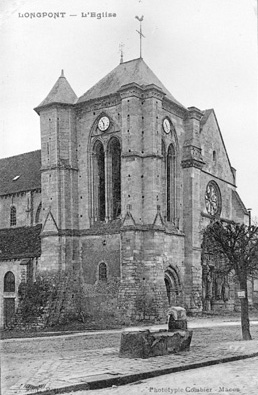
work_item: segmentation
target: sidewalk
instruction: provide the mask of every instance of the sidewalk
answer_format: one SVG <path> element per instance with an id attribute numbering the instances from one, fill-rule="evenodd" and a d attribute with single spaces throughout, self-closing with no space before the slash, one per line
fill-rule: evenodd
<path id="1" fill-rule="evenodd" d="M 39 357 L 33 361 L 33 358 L 27 362 L 27 366 L 20 360 L 24 370 L 24 376 L 10 386 L 7 382 L 2 384 L 2 394 L 7 395 L 52 394 L 80 390 L 103 388 L 115 385 L 119 385 L 164 374 L 241 359 L 258 356 L 258 340 L 246 341 L 232 341 L 220 342 L 216 336 L 220 334 L 221 329 L 217 326 L 216 335 L 211 343 L 204 346 L 205 334 L 197 336 L 198 329 L 194 330 L 192 345 L 189 352 L 185 352 L 146 359 L 122 359 L 118 357 L 119 341 L 116 347 L 111 347 L 91 350 L 80 347 L 70 355 L 64 349 L 66 345 L 75 339 L 65 335 L 63 351 L 49 355 L 47 349 L 44 357 Z M 2 377 L 6 377 L 8 373 L 5 369 L 11 369 L 11 361 L 7 367 L 4 362 L 2 370 Z M 252 322 L 252 333 L 258 329 Z M 84 336 L 95 336 L 95 333 L 88 333 Z M 232 323 L 220 323 L 224 325 L 232 326 Z M 15 354 L 13 358 L 19 359 L 19 355 Z M 117 331 L 106 331 L 110 333 L 117 333 Z M 34 338 L 31 344 L 36 342 Z M 3 342 L 10 342 L 10 339 Z M 84 335 L 79 333 L 79 337 Z M 11 341 L 15 343 L 16 339 Z"/>

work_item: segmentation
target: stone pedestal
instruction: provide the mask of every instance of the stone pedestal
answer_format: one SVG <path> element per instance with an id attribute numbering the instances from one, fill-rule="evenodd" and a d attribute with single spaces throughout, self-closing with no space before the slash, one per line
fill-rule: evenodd
<path id="1" fill-rule="evenodd" d="M 132 331 L 126 329 L 122 334 L 121 339 L 119 356 L 123 358 L 147 358 L 157 356 L 166 355 L 189 350 L 192 337 L 192 331 L 182 330 L 175 331 L 171 332 L 165 330 L 161 330 L 156 332 L 152 332 L 149 330 L 139 330 Z"/>
<path id="2" fill-rule="evenodd" d="M 177 306 L 173 306 L 175 307 L 170 307 L 168 311 L 168 330 L 170 331 L 183 330 L 187 330 L 187 324 L 186 311 L 184 308 Z"/>

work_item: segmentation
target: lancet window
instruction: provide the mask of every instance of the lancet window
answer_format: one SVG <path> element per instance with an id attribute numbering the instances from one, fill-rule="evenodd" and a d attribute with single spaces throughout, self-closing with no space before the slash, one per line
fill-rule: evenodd
<path id="1" fill-rule="evenodd" d="M 103 143 L 98 139 L 93 148 L 93 208 L 95 221 L 113 220 L 119 217 L 121 213 L 121 147 L 119 139 L 112 137 L 109 141 L 105 150 Z"/>

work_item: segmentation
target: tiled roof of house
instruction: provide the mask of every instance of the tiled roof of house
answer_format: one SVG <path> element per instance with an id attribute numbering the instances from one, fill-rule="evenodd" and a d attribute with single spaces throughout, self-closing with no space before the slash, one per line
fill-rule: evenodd
<path id="1" fill-rule="evenodd" d="M 41 150 L 31 152 L 22 154 L 7 158 L 0 159 L 0 196 L 19 192 L 33 190 L 37 189 L 41 189 L 41 174 L 40 170 L 41 166 Z"/>
<path id="2" fill-rule="evenodd" d="M 0 260 L 18 259 L 35 257 L 39 257 L 41 253 L 41 240 L 40 236 L 41 230 L 41 224 L 33 227 L 21 227 L 5 229 L 0 229 Z"/>
<path id="3" fill-rule="evenodd" d="M 181 107 L 185 107 L 180 103 L 179 103 L 165 87 L 162 83 L 142 59 L 143 58 L 139 58 L 126 62 L 120 64 L 91 88 L 83 95 L 78 99 L 78 103 L 102 97 L 116 93 L 123 85 L 126 85 L 131 83 L 135 83 L 141 86 L 144 86 L 154 84 L 163 90 L 167 98 L 175 103 Z"/>
<path id="4" fill-rule="evenodd" d="M 62 70 L 62 73 L 53 87 L 47 96 L 35 109 L 37 111 L 38 108 L 54 103 L 69 104 L 73 104 L 77 101 L 77 97 L 75 93 L 71 87 L 69 83 L 65 77 Z"/>

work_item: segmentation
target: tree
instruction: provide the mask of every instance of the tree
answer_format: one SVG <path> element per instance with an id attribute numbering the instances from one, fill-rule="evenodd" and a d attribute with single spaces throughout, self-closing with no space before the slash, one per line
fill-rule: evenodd
<path id="1" fill-rule="evenodd" d="M 203 232 L 203 244 L 204 252 L 210 254 L 217 256 L 223 256 L 225 262 L 223 266 L 218 269 L 220 273 L 226 275 L 233 272 L 239 283 L 240 287 L 245 293 L 244 298 L 241 298 L 241 318 L 242 336 L 243 340 L 251 340 L 248 305 L 248 299 L 247 280 L 253 276 L 258 274 L 258 227 L 253 225 L 249 226 L 233 222 L 227 223 L 220 220 L 216 220 L 209 225 Z"/>

